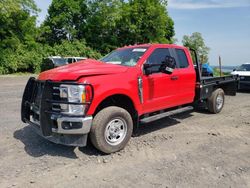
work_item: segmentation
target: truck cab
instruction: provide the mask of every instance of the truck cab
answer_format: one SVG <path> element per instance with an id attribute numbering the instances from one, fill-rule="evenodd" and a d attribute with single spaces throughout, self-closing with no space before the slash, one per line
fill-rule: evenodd
<path id="1" fill-rule="evenodd" d="M 245 63 L 235 69 L 231 74 L 234 75 L 238 75 L 240 80 L 239 81 L 239 85 L 238 89 L 245 89 L 250 90 L 250 63 Z"/>
<path id="2" fill-rule="evenodd" d="M 54 69 L 41 73 L 37 79 L 31 77 L 28 82 L 25 89 L 22 102 L 22 121 L 31 125 L 35 128 L 36 132 L 42 136 L 53 142 L 66 145 L 77 146 L 86 146 L 88 136 L 95 147 L 105 153 L 110 153 L 118 151 L 124 148 L 128 142 L 134 129 L 139 126 L 141 122 L 149 122 L 164 117 L 193 109 L 193 106 L 203 102 L 211 113 L 219 113 L 222 109 L 225 101 L 224 94 L 235 95 L 237 86 L 237 77 L 233 76 L 217 78 L 202 78 L 197 56 L 194 52 L 196 61 L 193 63 L 190 51 L 186 48 L 181 46 L 165 44 L 145 44 L 143 45 L 127 46 L 116 50 L 99 60 L 88 59 L 81 62 L 68 65 Z"/>

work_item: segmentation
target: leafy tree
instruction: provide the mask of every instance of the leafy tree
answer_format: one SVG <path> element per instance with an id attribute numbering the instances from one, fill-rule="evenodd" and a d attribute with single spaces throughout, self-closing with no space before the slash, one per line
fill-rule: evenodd
<path id="1" fill-rule="evenodd" d="M 29 72 L 39 72 L 41 63 L 43 58 L 54 55 L 69 56 L 84 56 L 98 59 L 101 55 L 97 52 L 106 53 L 118 47 L 138 43 L 172 43 L 174 34 L 174 22 L 168 15 L 167 8 L 167 0 L 53 0 L 48 12 L 49 14 L 40 28 L 36 27 L 36 20 L 39 10 L 33 0 L 0 0 L 0 74 L 10 73 L 22 71 Z"/>
<path id="2" fill-rule="evenodd" d="M 118 23 L 121 19 L 122 15 L 122 8 L 123 2 L 118 0 L 94 0 L 89 3 L 90 11 L 91 13 L 87 20 L 85 30 L 82 30 L 82 32 L 86 32 L 85 37 L 87 44 L 95 49 L 96 49 L 103 53 L 106 53 L 115 48 L 119 46 L 119 40 L 123 40 L 119 38 L 119 31 L 117 27 Z"/>
<path id="3" fill-rule="evenodd" d="M 27 65 L 21 64 L 19 60 L 14 58 L 15 54 L 20 52 L 20 51 L 24 45 L 27 49 L 35 44 L 35 37 L 37 32 L 36 25 L 36 15 L 39 10 L 36 6 L 33 0 L 1 0 L 0 3 L 0 51 L 0 70 L 2 73 L 9 72 L 11 68 L 12 72 L 13 71 L 17 70 L 17 67 L 25 66 Z"/>
<path id="4" fill-rule="evenodd" d="M 101 57 L 101 55 L 90 47 L 87 47 L 84 41 L 71 41 L 65 40 L 60 44 L 52 46 L 42 44 L 38 43 L 34 43 L 31 47 L 31 45 L 19 44 L 14 51 L 9 48 L 0 53 L 0 59 L 2 63 L 0 67 L 0 74 L 4 74 L 18 72 L 31 72 L 36 73 L 40 72 L 41 65 L 43 58 L 56 55 L 63 56 L 81 56 L 89 58 L 94 58 L 96 59 Z M 2 53 L 7 54 L 1 56 Z"/>
<path id="5" fill-rule="evenodd" d="M 80 32 L 82 28 L 83 30 L 82 25 L 86 24 L 86 18 L 88 14 L 88 9 L 86 0 L 53 0 L 48 10 L 48 16 L 45 21 L 41 27 L 41 31 L 42 33 L 40 39 L 42 41 L 45 43 L 48 43 L 52 45 L 57 44 L 63 41 L 64 40 L 70 40 L 81 39 Z"/>
<path id="6" fill-rule="evenodd" d="M 77 40 L 73 41 L 64 40 L 61 44 L 56 45 L 51 48 L 49 53 L 50 57 L 52 55 L 69 56 L 79 56 L 83 57 L 92 58 L 96 59 L 101 58 L 101 54 L 91 48 L 87 46 L 85 41 L 81 41 Z"/>
<path id="7" fill-rule="evenodd" d="M 35 15 L 31 16 L 30 13 L 36 14 L 38 10 L 38 9 L 35 5 L 33 0 L 1 0 L 0 3 L 0 39 L 1 43 L 0 44 L 0 48 L 14 48 L 20 43 L 26 43 L 34 41 L 34 38 L 37 30 L 36 29 L 36 17 Z"/>
<path id="8" fill-rule="evenodd" d="M 167 1 L 161 0 L 132 0 L 128 1 L 118 0 L 91 0 L 87 1 L 75 0 L 53 0 L 49 10 L 49 15 L 43 25 L 41 39 L 44 37 L 44 41 L 48 42 L 52 45 L 59 43 L 64 40 L 86 40 L 87 44 L 93 48 L 98 50 L 103 53 L 106 53 L 115 48 L 120 46 L 138 43 L 148 43 L 152 42 L 163 43 L 172 43 L 174 34 L 174 24 L 172 19 L 168 15 L 166 7 L 167 7 Z"/>
<path id="9" fill-rule="evenodd" d="M 167 7 L 167 1 L 153 0 L 131 0 L 126 4 L 124 5 L 123 10 L 123 17 L 120 23 L 121 34 L 120 38 L 124 38 L 125 41 L 123 41 L 124 44 L 143 43 L 172 43 L 172 38 L 174 35 L 174 23 L 172 19 L 168 15 L 166 7 Z"/>
<path id="10" fill-rule="evenodd" d="M 87 47 L 85 41 L 74 40 L 75 34 L 80 30 L 76 23 L 83 23 L 77 19 L 82 17 L 71 17 L 79 22 L 71 21 L 73 30 L 68 29 L 69 33 L 66 36 L 72 36 L 70 41 L 66 40 L 60 39 L 60 44 L 54 44 L 50 47 L 50 38 L 48 38 L 42 43 L 37 42 L 37 39 L 42 40 L 38 37 L 38 29 L 36 26 L 36 15 L 39 10 L 36 6 L 33 0 L 0 0 L 0 25 L 1 23 L 0 32 L 0 74 L 4 74 L 18 72 L 39 72 L 41 63 L 43 58 L 54 55 L 69 56 L 81 56 L 93 58 L 99 58 L 101 55 L 90 47 Z M 56 17 L 52 24 L 55 23 L 60 26 L 60 22 L 55 22 L 58 20 Z M 81 11 L 84 7 L 80 7 Z M 72 11 L 74 8 L 78 8 L 73 6 Z M 68 18 L 64 20 L 66 22 Z"/>
<path id="11" fill-rule="evenodd" d="M 183 38 L 182 42 L 184 46 L 194 49 L 198 54 L 200 58 L 200 62 L 203 63 L 207 63 L 208 61 L 208 56 L 210 48 L 206 46 L 203 38 L 201 33 L 197 32 L 195 32 L 190 36 L 185 35 Z"/>
<path id="12" fill-rule="evenodd" d="M 121 46 L 139 43 L 172 43 L 174 34 L 174 22 L 168 15 L 166 7 L 167 7 L 167 2 L 158 0 L 132 0 L 128 1 L 110 0 L 94 0 L 91 6 L 93 8 L 91 9 L 92 15 L 88 21 L 86 26 L 88 35 L 86 36 L 86 40 L 89 45 L 99 50 L 103 53 L 109 52 L 111 50 L 119 46 Z"/>

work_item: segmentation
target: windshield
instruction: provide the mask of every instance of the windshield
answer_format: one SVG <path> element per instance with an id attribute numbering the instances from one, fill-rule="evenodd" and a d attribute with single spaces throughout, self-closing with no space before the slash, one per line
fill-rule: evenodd
<path id="1" fill-rule="evenodd" d="M 55 65 L 63 65 L 67 64 L 67 60 L 63 58 L 52 58 L 53 61 Z"/>
<path id="2" fill-rule="evenodd" d="M 112 52 L 103 58 L 99 60 L 106 63 L 108 63 L 121 65 L 128 66 L 135 66 L 140 58 L 143 56 L 147 49 L 148 48 L 143 47 L 141 48 L 133 48 L 119 49 Z"/>
<path id="3" fill-rule="evenodd" d="M 250 71 L 250 64 L 244 64 L 242 65 L 235 70 L 239 71 Z"/>

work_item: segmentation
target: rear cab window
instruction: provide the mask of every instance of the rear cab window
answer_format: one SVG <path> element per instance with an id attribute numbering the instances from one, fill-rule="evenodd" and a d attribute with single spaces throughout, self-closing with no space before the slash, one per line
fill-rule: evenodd
<path id="1" fill-rule="evenodd" d="M 175 59 L 177 64 L 177 68 L 184 69 L 182 68 L 187 68 L 189 67 L 189 63 L 185 52 L 183 49 L 179 49 L 175 48 L 173 50 Z"/>

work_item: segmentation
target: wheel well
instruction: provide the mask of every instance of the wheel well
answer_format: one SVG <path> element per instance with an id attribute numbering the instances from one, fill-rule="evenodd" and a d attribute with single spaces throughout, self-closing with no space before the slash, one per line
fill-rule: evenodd
<path id="1" fill-rule="evenodd" d="M 137 125 L 138 118 L 138 114 L 134 106 L 133 102 L 128 96 L 120 94 L 116 94 L 118 95 L 113 95 L 108 97 L 101 102 L 98 106 L 95 111 L 94 116 L 100 111 L 105 108 L 109 106 L 117 106 L 126 109 L 130 114 L 133 120 L 135 126 L 136 125 Z"/>

